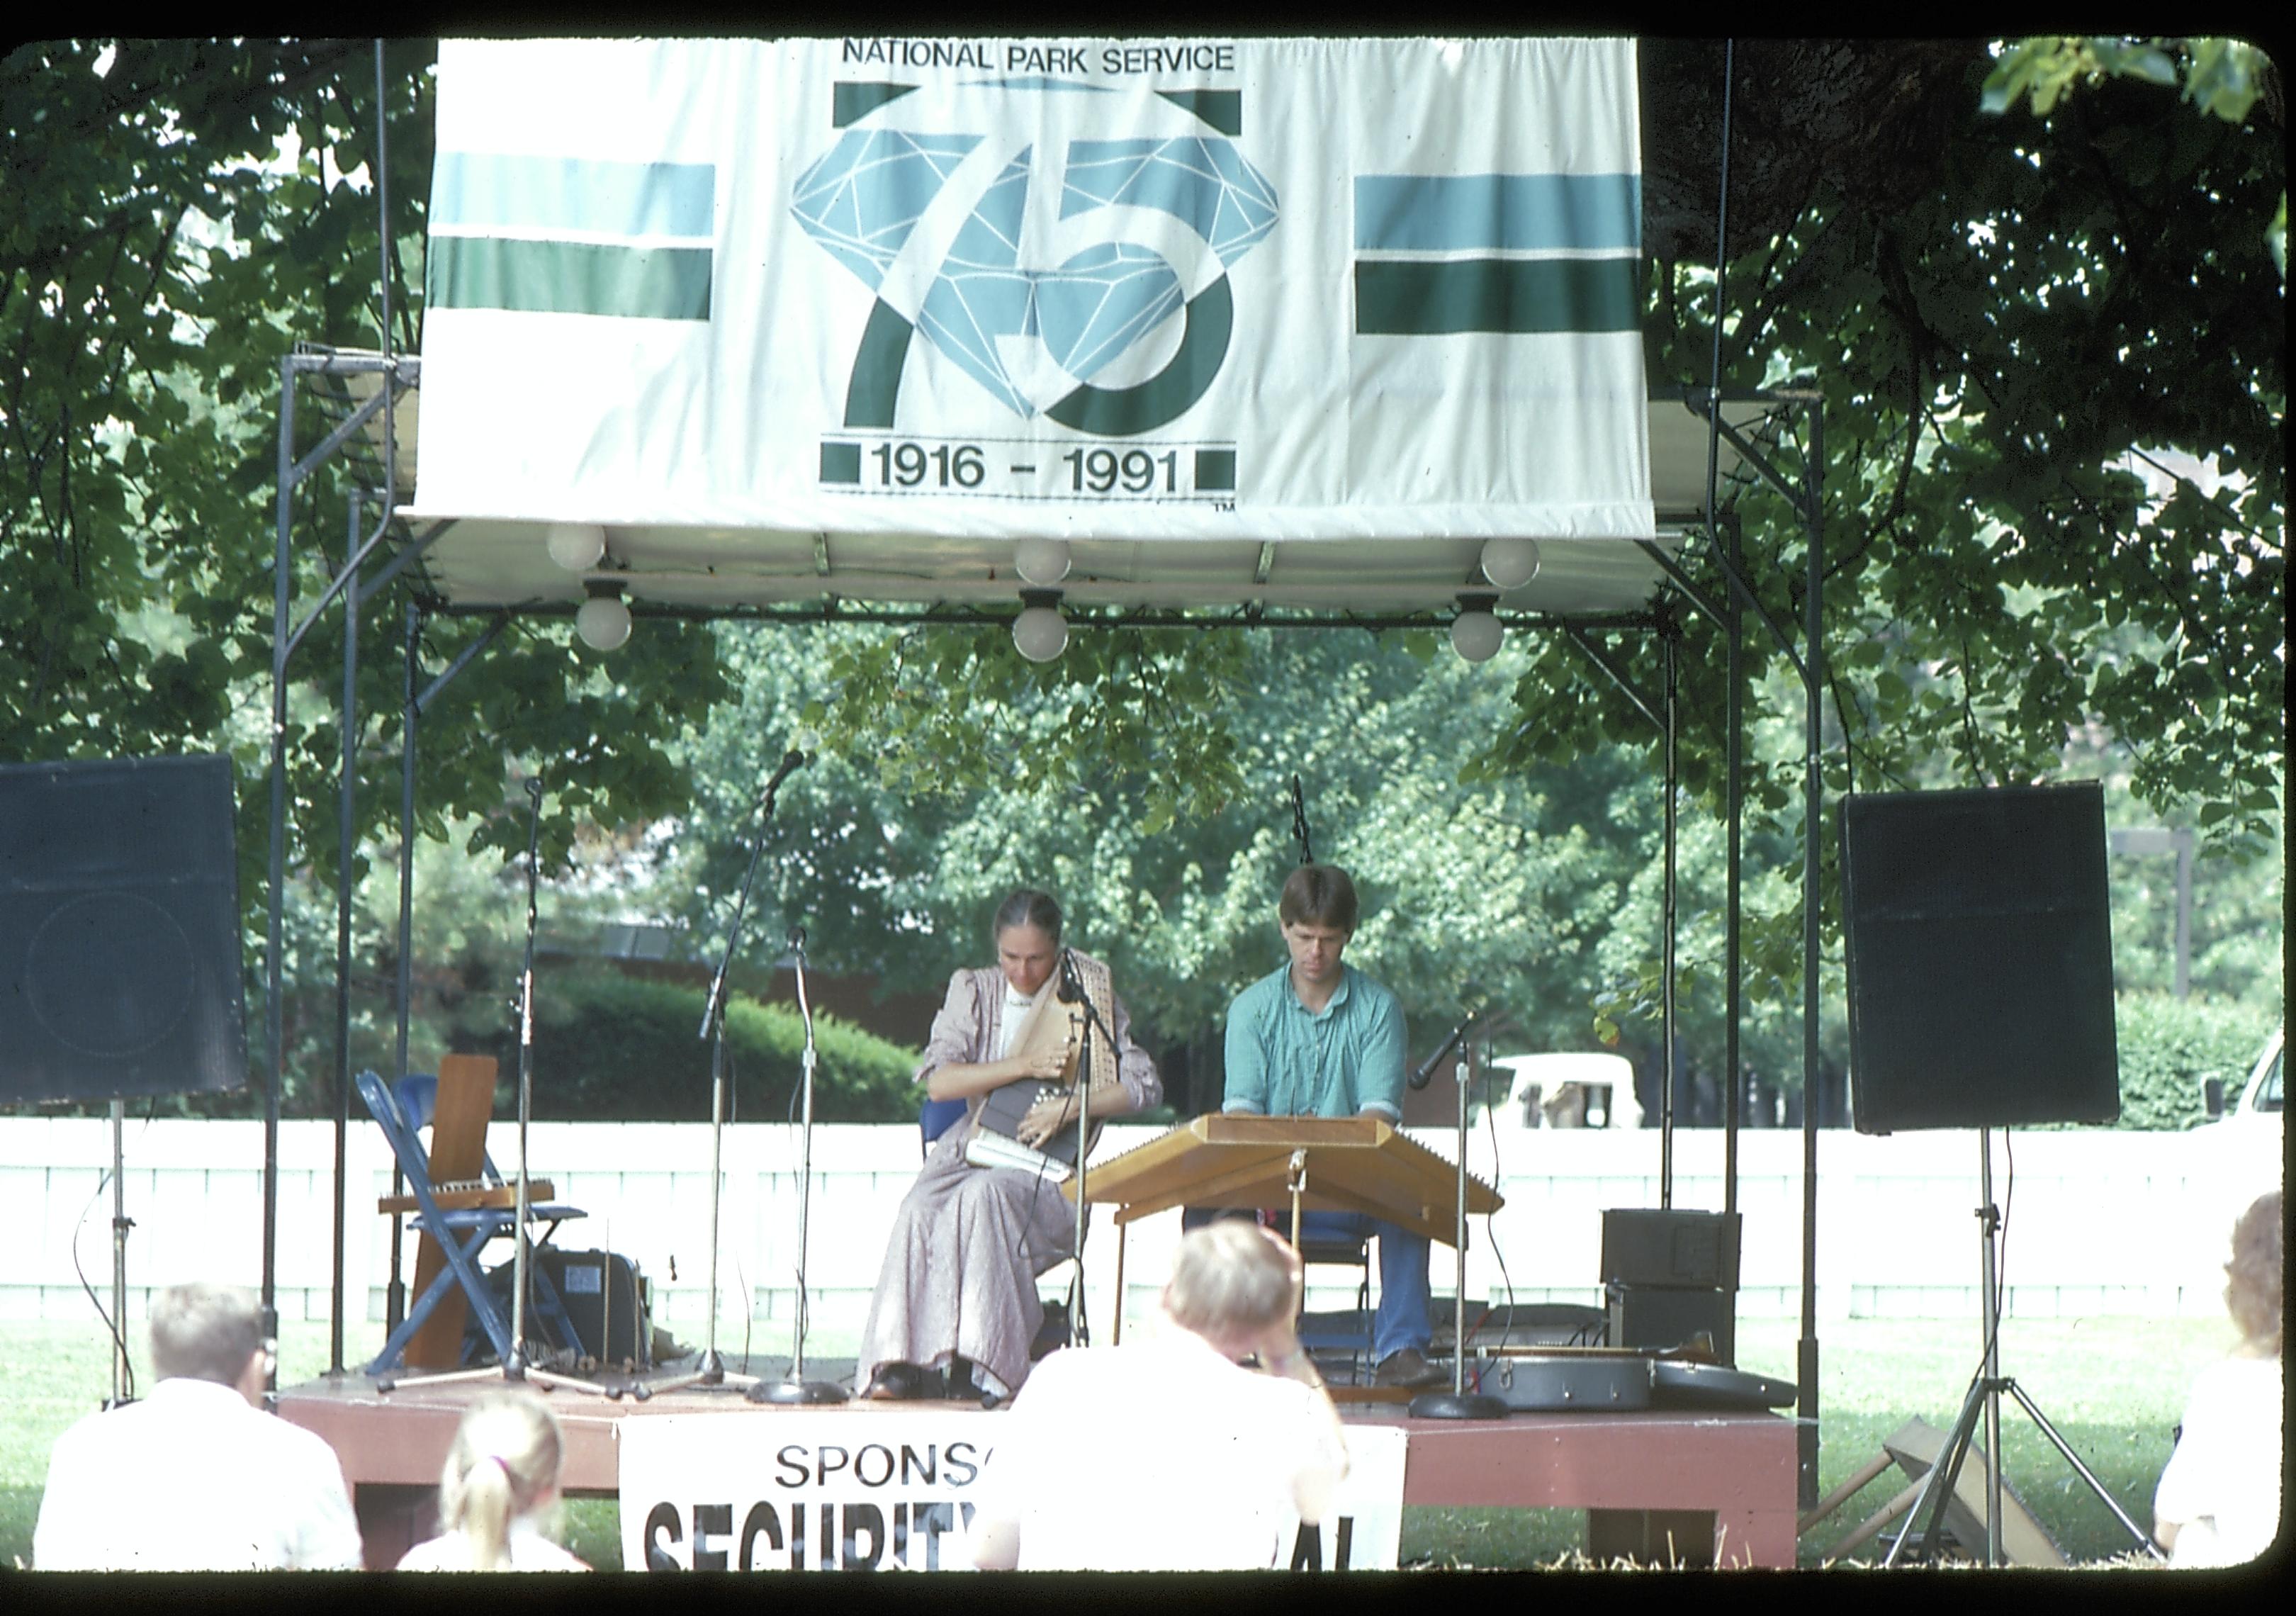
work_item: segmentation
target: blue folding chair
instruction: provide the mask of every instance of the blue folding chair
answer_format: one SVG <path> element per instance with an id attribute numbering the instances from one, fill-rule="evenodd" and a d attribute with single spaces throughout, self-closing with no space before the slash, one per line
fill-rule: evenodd
<path id="1" fill-rule="evenodd" d="M 438 1086 L 433 1074 L 411 1074 L 402 1079 L 396 1095 L 373 1070 L 364 1070 L 354 1079 L 360 1096 L 386 1137 L 418 1209 L 411 1226 L 438 1241 L 447 1262 L 422 1293 L 411 1300 L 406 1316 L 365 1373 L 381 1375 L 398 1367 L 406 1345 L 447 1294 L 449 1284 L 459 1286 L 498 1359 L 508 1359 L 512 1349 L 512 1325 L 479 1262 L 480 1253 L 491 1240 L 517 1232 L 516 1208 L 481 1208 L 441 1211 L 428 1174 L 429 1158 L 417 1134 L 430 1122 Z M 580 1350 L 579 1340 L 548 1276 L 530 1261 L 527 1267 L 534 1284 L 535 1315 L 548 1327 L 560 1347 Z M 544 1225 L 537 1247 L 545 1243 L 561 1222 L 586 1216 L 579 1208 L 554 1202 L 529 1206 L 529 1226 Z M 503 1182 L 489 1156 L 484 1164 L 489 1178 Z"/>
<path id="2" fill-rule="evenodd" d="M 966 1113 L 967 1103 L 964 1099 L 934 1100 L 929 1098 L 921 1104 L 920 1118 L 922 1152 L 928 1153 L 933 1143 Z"/>

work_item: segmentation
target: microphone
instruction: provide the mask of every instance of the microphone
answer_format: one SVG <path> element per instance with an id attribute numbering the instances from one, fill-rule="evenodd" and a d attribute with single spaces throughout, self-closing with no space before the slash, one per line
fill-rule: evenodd
<path id="1" fill-rule="evenodd" d="M 765 789 L 769 795 L 794 771 L 810 762 L 811 755 L 793 749 L 786 751 Z"/>
<path id="2" fill-rule="evenodd" d="M 1060 984 L 1055 996 L 1061 1002 L 1072 1005 L 1081 1002 L 1085 997 L 1082 984 L 1074 966 L 1072 951 L 1063 946 L 1060 952 Z"/>
<path id="3" fill-rule="evenodd" d="M 1442 1045 L 1420 1065 L 1408 1078 L 1408 1087 L 1414 1090 L 1421 1090 L 1427 1087 L 1438 1069 L 1460 1042 L 1473 1024 L 1475 1017 L 1469 1013 L 1448 1035 Z"/>
<path id="4" fill-rule="evenodd" d="M 806 931 L 802 925 L 792 925 L 788 929 L 785 938 L 786 946 L 791 953 L 802 955 L 806 942 Z"/>

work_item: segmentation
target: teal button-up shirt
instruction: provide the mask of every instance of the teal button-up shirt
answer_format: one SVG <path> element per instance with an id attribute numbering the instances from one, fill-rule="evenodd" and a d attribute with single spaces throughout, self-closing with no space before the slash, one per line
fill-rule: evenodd
<path id="1" fill-rule="evenodd" d="M 1406 1076 L 1406 1025 L 1399 1004 L 1391 992 L 1354 967 L 1342 964 L 1342 979 L 1322 1012 L 1309 1012 L 1291 986 L 1289 964 L 1246 988 L 1231 1005 L 1226 1032 L 1225 1113 L 1351 1117 L 1367 1110 L 1398 1121 Z"/>

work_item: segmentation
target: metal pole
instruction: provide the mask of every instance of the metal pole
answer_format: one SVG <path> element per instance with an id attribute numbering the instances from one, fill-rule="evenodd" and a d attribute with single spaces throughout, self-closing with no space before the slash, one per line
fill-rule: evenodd
<path id="1" fill-rule="evenodd" d="M 2174 993 L 2181 1000 L 2190 996 L 2191 932 L 2194 849 L 2194 833 L 2190 827 L 2178 827 L 2171 832 L 2171 841 L 2176 856 L 2176 910 L 2174 951 Z"/>
<path id="2" fill-rule="evenodd" d="M 1799 1502 L 1806 1509 L 1818 1497 L 1818 1401 L 1819 1354 L 1816 1318 L 1816 1209 L 1818 1171 L 1816 1105 L 1819 1081 L 1820 839 L 1823 813 L 1821 763 L 1821 693 L 1824 674 L 1822 636 L 1822 508 L 1823 449 L 1822 402 L 1808 403 L 1809 442 L 1805 469 L 1807 543 L 1805 620 L 1807 679 L 1805 744 L 1803 1155 L 1802 1327 L 1797 1358 Z"/>
<path id="3" fill-rule="evenodd" d="M 807 1269 L 809 1243 L 809 1202 L 815 1071 L 817 1058 L 804 972 L 802 934 L 796 947 L 796 985 L 805 1038 L 801 1056 L 802 1102 L 801 1112 L 800 1183 L 797 1305 L 793 1325 L 791 1379 L 804 1380 L 804 1354 L 809 1300 Z"/>
<path id="4" fill-rule="evenodd" d="M 283 1023 L 282 1000 L 282 946 L 286 823 L 285 677 L 291 587 L 289 535 L 293 490 L 292 457 L 296 374 L 292 355 L 281 360 L 282 400 L 277 471 L 271 736 L 272 741 L 266 949 L 266 1057 L 265 1105 L 261 1302 L 266 1334 L 275 1338 L 278 1320 L 275 1293 L 280 1092 L 283 1076 Z"/>
<path id="5" fill-rule="evenodd" d="M 347 1208 L 347 1149 L 350 1080 L 349 1032 L 351 892 L 356 829 L 357 714 L 357 685 L 360 595 L 356 560 L 360 528 L 361 497 L 355 492 L 348 503 L 347 565 L 351 572 L 344 590 L 345 622 L 341 727 L 341 775 L 339 792 L 339 846 L 336 957 L 336 1111 L 333 1148 L 333 1259 L 331 1296 L 331 1374 L 340 1374 L 344 1369 Z"/>
<path id="6" fill-rule="evenodd" d="M 1729 1217 L 1737 1211 L 1741 1074 L 1740 1025 L 1742 1012 L 1742 863 L 1743 734 L 1741 632 L 1743 611 L 1734 590 L 1728 596 L 1726 611 L 1726 964 L 1725 1068 L 1727 1074 L 1725 1122 L 1724 1212 Z M 1731 567 L 1742 574 L 1742 558 L 1739 554 L 1739 527 L 1734 516 L 1727 525 Z"/>
<path id="7" fill-rule="evenodd" d="M 1679 628 L 1670 610 L 1662 603 L 1660 615 L 1663 677 L 1663 830 L 1661 1035 L 1665 1077 L 1661 1090 L 1660 1121 L 1660 1207 L 1671 1209 L 1674 1098 L 1677 1062 L 1675 992 L 1677 851 L 1677 644 Z"/>
<path id="8" fill-rule="evenodd" d="M 124 1101 L 115 1098 L 109 1104 L 112 1149 L 112 1257 L 113 1394 L 111 1407 L 126 1402 L 131 1372 L 126 1346 L 127 1310 L 126 1248 L 127 1233 L 131 1226 L 125 1214 L 124 1179 Z"/>
<path id="9" fill-rule="evenodd" d="M 1997 1247 L 1998 1226 L 1993 1198 L 1990 1166 L 1990 1128 L 1980 1128 L 1980 1224 L 1982 1231 L 1980 1279 L 1985 1333 L 1983 1359 L 1987 1501 L 1985 1565 L 1998 1568 L 2003 1563 L 2000 1536 L 2001 1448 L 2000 1445 L 1998 1326 L 2004 1303 L 1997 1291 Z"/>
<path id="10" fill-rule="evenodd" d="M 408 1072 L 412 980 L 411 960 L 413 857 L 417 748 L 420 608 L 410 603 L 406 611 L 400 825 L 396 1049 L 395 1079 Z M 404 1317 L 403 1250 L 402 1219 L 391 1218 L 386 1333 L 396 1330 Z M 391 1192 L 395 1198 L 404 1193 L 404 1176 L 394 1157 Z"/>

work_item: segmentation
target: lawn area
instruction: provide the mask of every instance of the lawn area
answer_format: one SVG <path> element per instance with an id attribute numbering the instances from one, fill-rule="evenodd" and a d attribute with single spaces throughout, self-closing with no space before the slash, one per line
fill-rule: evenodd
<path id="1" fill-rule="evenodd" d="M 2192 1375 L 2233 1344 L 2228 1322 L 2102 1318 L 2007 1321 L 2003 1331 L 2002 1364 L 2140 1525 L 2150 1525 L 2150 1501 Z M 1978 1365 L 1981 1343 L 1974 1320 L 1850 1320 L 1821 1328 L 1822 1488 L 1829 1489 L 1880 1451 L 1882 1440 L 1915 1415 L 1942 1431 L 1950 1425 Z M 28 1565 L 50 1444 L 73 1421 L 95 1409 L 111 1387 L 108 1341 L 92 1322 L 0 1325 L 0 1374 L 10 1390 L 0 1422 L 0 1566 Z M 1407 1508 L 1400 1552 L 1405 1565 L 1513 1569 L 1564 1564 L 1585 1540 L 1581 1512 Z M 2005 1478 L 2036 1518 L 2076 1563 L 2113 1560 L 2135 1546 L 2013 1402 L 2004 1399 Z M 603 1569 L 620 1565 L 615 1502 L 581 1499 L 567 1506 L 564 1535 L 572 1549 Z M 1798 1327 L 1791 1321 L 1751 1319 L 1739 1325 L 1740 1366 L 1791 1381 Z M 281 1382 L 315 1379 L 328 1364 L 328 1330 L 322 1325 L 286 1326 L 281 1340 Z M 1818 1529 L 1802 1548 L 1805 1565 L 1888 1498 L 1898 1485 L 1885 1475 Z M 148 1387 L 148 1367 L 140 1339 L 130 1338 L 140 1387 Z M 741 1333 L 721 1331 L 721 1346 L 737 1361 Z M 371 1342 L 353 1340 L 351 1358 Z"/>

